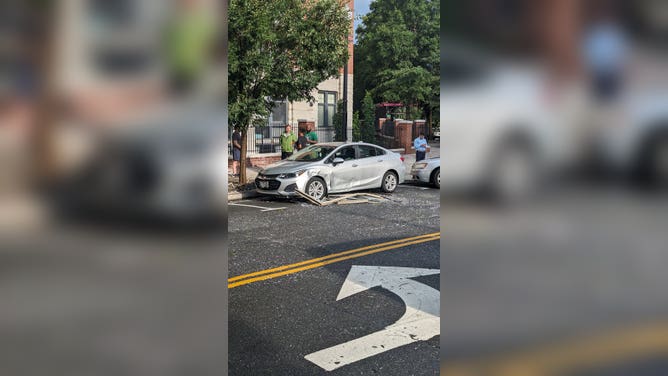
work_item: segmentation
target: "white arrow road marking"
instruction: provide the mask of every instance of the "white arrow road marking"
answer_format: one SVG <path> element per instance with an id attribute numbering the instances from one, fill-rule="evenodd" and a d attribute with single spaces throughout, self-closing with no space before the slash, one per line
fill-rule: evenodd
<path id="1" fill-rule="evenodd" d="M 441 270 L 433 269 L 398 267 L 364 266 L 353 265 L 337 297 L 337 301 L 347 297 L 374 287 L 380 286 L 399 296 L 404 302 L 406 306 L 406 311 L 400 319 L 382 330 L 348 342 L 309 354 L 305 358 L 325 370 L 330 371 L 389 350 L 415 342 L 427 340 L 440 334 L 440 292 L 434 288 L 410 279 L 414 277 L 439 274 Z"/>

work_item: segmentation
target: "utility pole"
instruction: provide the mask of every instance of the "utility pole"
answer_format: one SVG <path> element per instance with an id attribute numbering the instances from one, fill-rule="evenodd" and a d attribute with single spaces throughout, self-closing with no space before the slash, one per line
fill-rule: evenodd
<path id="1" fill-rule="evenodd" d="M 346 62 L 344 68 L 343 91 L 343 98 L 342 129 L 343 141 L 353 141 L 348 139 L 348 126 L 347 122 L 348 116 L 347 112 L 348 102 L 348 62 Z"/>
<path id="2" fill-rule="evenodd" d="M 351 58 L 350 54 L 344 66 L 343 73 L 343 100 L 342 127 L 343 141 L 352 141 L 352 136 L 350 140 L 349 137 L 348 110 L 348 86 L 349 64 Z M 354 24 L 353 13 L 351 6 L 355 2 L 350 2 L 346 6 L 348 14 L 349 22 L 351 23 L 351 27 Z M 349 46 L 350 48 L 351 39 L 350 30 L 349 28 L 346 34 L 346 39 L 348 51 L 351 52 Z M 352 135 L 352 130 L 349 134 Z"/>

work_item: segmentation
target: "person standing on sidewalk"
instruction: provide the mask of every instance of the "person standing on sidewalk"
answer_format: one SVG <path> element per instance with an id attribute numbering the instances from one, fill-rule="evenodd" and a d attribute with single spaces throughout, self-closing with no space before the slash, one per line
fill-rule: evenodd
<path id="1" fill-rule="evenodd" d="M 316 133 L 313 129 L 313 127 L 310 123 L 307 127 L 307 130 L 306 137 L 309 144 L 316 144 L 318 141 L 318 137 Z"/>
<path id="2" fill-rule="evenodd" d="M 294 146 L 297 141 L 297 136 L 291 131 L 291 127 L 289 124 L 285 126 L 285 131 L 280 136 L 281 155 L 281 159 L 285 159 L 293 154 Z"/>
<path id="3" fill-rule="evenodd" d="M 241 153 L 241 134 L 239 130 L 239 127 L 235 127 L 232 137 L 232 142 L 233 162 L 232 166 L 233 172 L 233 176 L 238 176 L 240 171 L 239 170 L 240 159 Z"/>
<path id="4" fill-rule="evenodd" d="M 629 58 L 628 57 L 629 49 L 627 36 L 619 21 L 612 5 L 602 6 L 594 16 L 590 26 L 585 29 L 582 43 L 584 62 L 591 77 L 591 89 L 593 96 L 599 103 L 606 104 L 615 100 L 623 87 L 624 74 L 628 67 Z"/>
<path id="5" fill-rule="evenodd" d="M 304 136 L 304 131 L 300 129 L 298 133 L 298 140 L 296 144 L 296 146 L 297 150 L 301 150 L 308 146 L 309 144 L 307 139 L 305 135 Z"/>
<path id="6" fill-rule="evenodd" d="M 208 66 L 216 32 L 215 25 L 201 0 L 177 0 L 178 7 L 166 30 L 165 41 L 165 60 L 169 76 L 169 84 L 172 94 L 179 96 L 192 92 L 206 72 Z"/>
<path id="7" fill-rule="evenodd" d="M 429 147 L 425 138 L 425 136 L 423 132 L 419 133 L 419 137 L 414 140 L 413 144 L 414 148 L 416 151 L 416 162 L 419 161 L 424 160 L 426 157 L 426 152 Z"/>

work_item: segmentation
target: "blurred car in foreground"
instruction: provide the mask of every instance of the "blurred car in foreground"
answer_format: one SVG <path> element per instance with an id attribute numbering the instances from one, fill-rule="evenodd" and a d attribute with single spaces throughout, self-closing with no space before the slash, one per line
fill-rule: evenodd
<path id="1" fill-rule="evenodd" d="M 128 217 L 160 219 L 182 223 L 222 217 L 226 195 L 227 148 L 224 143 L 226 129 L 220 126 L 215 110 L 195 109 L 193 111 L 169 112 L 136 125 L 126 125 L 106 133 L 94 152 L 77 172 L 62 185 L 60 198 L 66 208 L 104 215 L 110 214 Z"/>
<path id="2" fill-rule="evenodd" d="M 559 92 L 543 67 L 537 64 L 483 55 L 468 48 L 458 48 L 454 42 L 442 57 L 441 79 L 447 90 L 441 89 L 441 131 L 444 135 L 441 151 L 445 164 L 444 168 L 446 184 L 451 191 L 481 191 L 501 201 L 511 201 L 523 198 L 536 191 L 543 179 L 565 170 L 581 170 L 595 161 L 596 167 L 618 176 L 639 178 L 651 184 L 667 180 L 668 128 L 668 92 L 630 84 L 613 105 L 597 106 L 587 97 L 585 85 L 568 87 Z"/>
<path id="3" fill-rule="evenodd" d="M 321 143 L 310 146 L 294 154 L 285 160 L 277 162 L 268 166 L 260 172 L 255 181 L 257 192 L 270 195 L 287 196 L 295 196 L 297 189 L 318 200 L 322 200 L 330 193 L 338 193 L 369 189 L 380 189 L 388 193 L 393 192 L 399 184 L 403 183 L 405 174 L 403 159 L 399 154 L 378 146 L 359 142 L 360 143 Z"/>
<path id="4" fill-rule="evenodd" d="M 436 187 L 436 188 L 440 188 L 440 157 L 423 160 L 414 163 L 411 169 L 411 175 L 417 180 L 425 183 L 429 183 Z"/>

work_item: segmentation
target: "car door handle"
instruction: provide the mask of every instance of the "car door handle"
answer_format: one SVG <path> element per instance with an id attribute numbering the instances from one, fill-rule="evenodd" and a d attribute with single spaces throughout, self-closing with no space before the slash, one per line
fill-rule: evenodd
<path id="1" fill-rule="evenodd" d="M 381 159 L 379 160 L 376 161 L 378 162 L 383 162 L 383 160 Z"/>
<path id="2" fill-rule="evenodd" d="M 352 167 L 358 167 L 358 165 L 357 164 L 353 164 Z"/>

